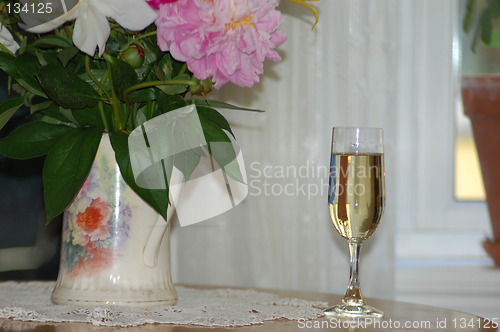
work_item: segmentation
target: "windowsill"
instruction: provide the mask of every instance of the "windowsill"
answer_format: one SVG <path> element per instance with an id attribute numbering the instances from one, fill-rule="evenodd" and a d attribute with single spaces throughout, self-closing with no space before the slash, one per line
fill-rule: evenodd
<path id="1" fill-rule="evenodd" d="M 437 231 L 415 232 L 406 232 L 399 230 L 396 238 L 397 258 L 402 261 L 409 260 L 456 260 L 465 261 L 469 260 L 480 261 L 488 258 L 481 244 L 487 236 L 481 231 Z"/>
<path id="2" fill-rule="evenodd" d="M 396 264 L 396 300 L 448 308 L 478 315 L 487 318 L 500 318 L 500 269 L 494 267 L 492 261 L 487 258 L 476 259 L 397 259 Z"/>
<path id="3" fill-rule="evenodd" d="M 396 237 L 395 292 L 396 300 L 448 308 L 475 314 L 483 317 L 500 319 L 500 269 L 494 267 L 492 260 L 488 257 L 481 244 L 487 236 L 483 231 L 436 231 L 406 232 L 399 230 Z"/>

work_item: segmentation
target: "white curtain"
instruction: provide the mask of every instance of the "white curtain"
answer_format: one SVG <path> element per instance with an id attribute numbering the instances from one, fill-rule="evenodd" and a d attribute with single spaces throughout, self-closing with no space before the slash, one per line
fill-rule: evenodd
<path id="1" fill-rule="evenodd" d="M 250 193 L 241 205 L 222 215 L 196 225 L 173 229 L 173 258 L 174 278 L 177 283 L 256 287 L 344 293 L 348 278 L 348 258 L 347 243 L 336 232 L 329 218 L 327 203 L 327 180 L 332 126 L 371 126 L 385 128 L 387 199 L 385 214 L 378 231 L 363 246 L 361 261 L 361 282 L 365 296 L 387 298 L 393 297 L 394 271 L 393 230 L 396 201 L 395 192 L 397 177 L 394 166 L 398 147 L 397 126 L 399 69 L 401 65 L 399 32 L 401 0 L 322 0 L 318 6 L 322 17 L 316 31 L 310 31 L 312 18 L 308 10 L 283 0 L 280 6 L 285 13 L 283 28 L 289 39 L 280 49 L 283 61 L 279 63 L 267 63 L 263 81 L 251 89 L 225 88 L 217 94 L 217 98 L 240 105 L 263 109 L 265 113 L 223 111 L 232 124 L 245 159 Z"/>

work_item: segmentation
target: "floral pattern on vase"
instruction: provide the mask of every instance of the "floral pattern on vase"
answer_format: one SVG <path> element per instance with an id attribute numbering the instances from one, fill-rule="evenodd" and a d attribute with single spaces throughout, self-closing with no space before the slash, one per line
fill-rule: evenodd
<path id="1" fill-rule="evenodd" d="M 169 217 L 167 222 L 128 187 L 121 176 L 108 136 L 104 135 L 96 155 L 95 161 L 87 178 L 72 204 L 67 209 L 64 216 L 62 238 L 61 259 L 57 283 L 52 295 L 53 303 L 62 304 L 81 303 L 95 305 L 108 304 L 131 305 L 174 304 L 177 298 L 170 271 L 169 227 L 173 209 L 169 210 Z"/>
<path id="2" fill-rule="evenodd" d="M 125 242 L 129 235 L 130 227 L 131 210 L 128 204 L 117 205 L 111 198 L 110 193 L 106 193 L 105 188 L 111 188 L 110 184 L 106 182 L 114 178 L 107 167 L 103 168 L 103 175 L 95 164 L 73 204 L 74 208 L 67 211 L 64 217 L 64 250 L 62 254 L 62 261 L 69 273 L 73 277 L 84 274 L 92 275 L 108 268 L 112 265 L 114 256 L 119 255 L 116 250 Z M 112 218 L 113 211 L 118 211 L 118 218 Z M 102 160 L 101 164 L 109 164 L 108 160 Z"/>

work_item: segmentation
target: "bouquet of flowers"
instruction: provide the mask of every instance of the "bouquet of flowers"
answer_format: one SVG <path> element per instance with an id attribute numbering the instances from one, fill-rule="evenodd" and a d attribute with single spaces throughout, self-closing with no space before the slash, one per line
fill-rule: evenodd
<path id="1" fill-rule="evenodd" d="M 18 127 L 7 137 L 0 140 L 0 153 L 12 158 L 23 159 L 46 156 L 43 173 L 45 202 L 48 221 L 63 212 L 75 197 L 82 186 L 91 168 L 102 134 L 108 132 L 123 179 L 135 192 L 160 214 L 166 216 L 168 205 L 168 190 L 148 190 L 136 185 L 131 168 L 127 140 L 131 131 L 145 122 L 162 114 L 190 104 L 196 104 L 206 142 L 229 142 L 232 134 L 229 123 L 215 108 L 238 109 L 238 107 L 203 97 L 213 88 L 217 89 L 230 82 L 243 87 L 250 87 L 259 81 L 265 59 L 281 60 L 275 48 L 287 38 L 279 29 L 282 14 L 276 9 L 279 0 L 137 0 L 24 0 L 16 1 L 2 0 L 0 4 L 0 69 L 8 75 L 9 99 L 0 104 L 0 130 L 19 109 L 25 106 L 36 120 Z M 311 8 L 317 20 L 317 12 L 303 0 L 290 0 Z"/>

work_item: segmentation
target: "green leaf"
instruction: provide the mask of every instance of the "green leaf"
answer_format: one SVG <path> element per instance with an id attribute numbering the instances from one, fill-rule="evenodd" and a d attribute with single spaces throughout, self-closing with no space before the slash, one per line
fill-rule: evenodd
<path id="1" fill-rule="evenodd" d="M 159 65 L 155 64 L 154 63 L 152 70 L 155 75 L 156 75 L 158 81 L 163 81 L 167 80 L 167 78 L 164 72 Z M 168 71 L 168 68 L 167 69 Z"/>
<path id="2" fill-rule="evenodd" d="M 469 33 L 473 25 L 474 21 L 474 9 L 476 4 L 476 0 L 468 0 L 466 6 L 466 10 L 462 24 L 463 31 L 466 33 Z"/>
<path id="3" fill-rule="evenodd" d="M 495 47 L 500 47 L 500 30 L 494 29 L 492 32 L 490 44 L 490 46 Z"/>
<path id="4" fill-rule="evenodd" d="M 158 55 L 162 55 L 161 51 L 159 54 L 158 50 L 159 51 L 158 47 L 156 43 L 147 43 L 147 42 L 139 45 L 144 51 L 144 65 L 150 65 L 157 62 L 158 58 Z"/>
<path id="5" fill-rule="evenodd" d="M 129 95 L 129 98 L 132 103 L 138 102 L 140 103 L 150 101 L 156 99 L 155 91 L 154 88 L 150 88 L 146 89 L 143 89 L 131 92 Z"/>
<path id="6" fill-rule="evenodd" d="M 157 105 L 158 109 L 161 113 L 165 113 L 182 107 L 187 106 L 187 103 L 181 96 L 177 95 L 168 95 L 162 92 L 163 93 L 159 93 L 157 101 L 158 107 Z"/>
<path id="7" fill-rule="evenodd" d="M 165 52 L 167 53 L 163 52 L 159 49 L 156 36 L 151 37 L 143 40 L 143 45 L 145 48 L 145 53 L 144 51 L 145 59 L 145 63 L 148 64 L 155 62 L 160 58 L 158 57 L 162 57 L 168 54 L 168 55 L 171 53 Z M 151 31 L 155 30 L 153 28 Z"/>
<path id="8" fill-rule="evenodd" d="M 8 136 L 0 140 L 0 153 L 15 159 L 28 159 L 41 156 L 47 154 L 52 147 L 58 142 L 60 138 L 72 130 L 72 128 L 66 126 L 49 124 L 42 121 L 32 121 L 17 128 Z"/>
<path id="9" fill-rule="evenodd" d="M 72 44 L 72 43 L 66 39 L 62 37 L 55 35 L 47 35 L 38 39 L 32 43 L 32 47 L 33 46 L 41 48 L 54 48 L 52 47 L 61 48 L 65 48 L 73 45 Z"/>
<path id="10" fill-rule="evenodd" d="M 95 90 L 87 83 L 78 77 L 75 73 L 68 69 L 61 66 L 53 65 L 48 65 L 39 72 L 39 77 L 41 85 L 51 99 L 61 106 L 68 109 L 79 109 L 90 108 L 96 106 L 98 102 L 99 96 Z"/>
<path id="11" fill-rule="evenodd" d="M 102 129 L 98 128 L 75 128 L 62 137 L 52 148 L 47 155 L 43 172 L 45 205 L 47 216 L 47 223 L 64 211 L 71 203 L 77 195 L 90 171 L 92 165 L 103 133 Z"/>
<path id="12" fill-rule="evenodd" d="M 144 64 L 140 67 L 135 69 L 136 74 L 139 82 L 141 82 L 145 81 L 148 77 L 148 75 L 151 71 L 154 65 L 155 64 Z"/>
<path id="13" fill-rule="evenodd" d="M 133 190 L 137 194 L 157 212 L 163 216 L 166 220 L 169 201 L 169 196 L 168 189 L 162 190 L 151 190 L 142 188 L 137 185 L 134 178 L 129 155 L 128 144 L 128 135 L 121 132 L 116 132 L 111 134 L 110 135 L 111 142 L 115 152 L 116 160 L 120 168 L 121 174 L 124 180 Z"/>
<path id="14" fill-rule="evenodd" d="M 58 54 L 55 52 L 51 52 L 38 51 L 36 54 L 38 60 L 42 67 L 50 64 L 53 65 L 59 65 L 60 63 L 57 56 Z"/>
<path id="15" fill-rule="evenodd" d="M 104 126 L 98 106 L 80 110 L 65 109 L 55 104 L 53 104 L 41 110 L 38 113 L 43 115 L 38 117 L 42 118 L 46 122 L 60 124 L 64 124 L 71 127 L 96 127 L 104 129 Z M 107 119 L 108 123 L 111 123 L 111 111 L 109 105 L 103 105 L 104 109 L 104 113 Z"/>
<path id="16" fill-rule="evenodd" d="M 173 60 L 170 54 L 167 51 L 158 63 L 157 67 L 155 71 L 157 75 L 158 80 L 162 81 L 167 79 L 171 79 L 173 77 L 172 74 Z"/>
<path id="17" fill-rule="evenodd" d="M 11 77 L 15 79 L 19 77 L 19 74 L 17 73 L 16 58 L 16 57 L 10 54 L 4 52 L 0 52 L 0 70 L 1 70 L 5 72 Z"/>
<path id="18" fill-rule="evenodd" d="M 213 122 L 209 119 L 203 116 L 202 116 L 200 117 L 199 117 L 201 125 L 202 126 L 204 135 L 207 142 L 231 142 L 230 138 L 227 135 L 217 124 Z"/>
<path id="19" fill-rule="evenodd" d="M 473 37 L 471 42 L 470 49 L 474 54 L 475 52 L 476 48 L 479 41 L 480 30 L 480 24 L 476 24 L 476 26 L 473 33 Z"/>
<path id="20" fill-rule="evenodd" d="M 243 183 L 243 178 L 241 173 L 239 167 L 235 167 L 236 161 L 235 163 L 236 156 L 236 152 L 233 147 L 231 140 L 223 130 L 215 123 L 204 117 L 200 117 L 200 121 L 206 141 L 209 143 L 209 151 L 219 166 L 224 169 L 225 172 L 234 179 Z M 216 144 L 218 143 L 226 143 L 224 144 Z"/>
<path id="21" fill-rule="evenodd" d="M 66 126 L 72 128 L 76 128 L 79 127 L 74 124 L 74 123 L 67 121 L 69 120 L 60 120 L 56 118 L 51 117 L 47 115 L 42 114 L 37 117 L 42 121 L 49 124 L 56 125 L 61 125 Z"/>
<path id="22" fill-rule="evenodd" d="M 245 183 L 237 160 L 235 158 L 223 167 L 224 172 L 232 178 L 237 181 L 241 183 Z"/>
<path id="23" fill-rule="evenodd" d="M 108 74 L 107 73 L 107 69 L 99 69 L 91 68 L 91 72 L 94 77 L 100 82 L 102 83 L 105 88 L 109 91 L 111 89 L 111 85 L 109 84 L 109 80 L 105 80 L 103 83 L 103 76 Z M 79 75 L 79 79 L 80 78 L 90 85 L 97 91 L 100 89 L 87 73 L 83 73 Z"/>
<path id="24" fill-rule="evenodd" d="M 47 98 L 46 94 L 40 89 L 34 87 L 27 82 L 22 78 L 16 78 L 17 83 L 25 89 L 33 94 Z"/>
<path id="25" fill-rule="evenodd" d="M 176 95 L 181 94 L 187 91 L 188 89 L 188 85 L 184 84 L 174 84 L 170 85 L 160 85 L 156 87 L 168 95 Z M 189 75 L 185 74 L 181 74 L 171 79 L 174 80 L 183 80 L 181 81 L 189 80 L 191 79 Z"/>
<path id="26" fill-rule="evenodd" d="M 198 99 L 194 99 L 194 104 L 198 106 L 205 106 L 213 108 L 219 108 L 231 110 L 249 111 L 252 112 L 264 112 L 263 110 L 247 108 L 236 106 L 222 101 L 212 100 Z"/>
<path id="27" fill-rule="evenodd" d="M 55 104 L 50 100 L 45 100 L 38 103 L 32 103 L 30 107 L 30 113 L 33 114 L 37 113 L 37 112 L 41 111 L 50 107 Z"/>
<path id="28" fill-rule="evenodd" d="M 43 119 L 43 121 L 48 122 L 45 117 L 48 117 L 57 121 L 49 121 L 52 123 L 56 122 L 59 124 L 65 124 L 69 126 L 73 125 L 75 121 L 74 122 L 72 118 L 68 118 L 67 114 L 66 114 L 60 106 L 54 103 L 52 103 L 52 104 L 45 108 L 39 110 L 35 113 L 38 117 Z"/>
<path id="29" fill-rule="evenodd" d="M 163 53 L 159 49 L 157 45 L 156 40 L 152 42 L 147 39 L 140 45 L 144 50 L 144 64 L 140 67 L 135 69 L 136 73 L 140 82 L 145 81 L 148 77 L 148 75 L 151 71 L 158 59 L 158 55 L 163 57 Z"/>
<path id="30" fill-rule="evenodd" d="M 65 48 L 59 52 L 57 56 L 59 60 L 64 67 L 66 67 L 69 62 L 72 59 L 77 55 L 79 51 L 76 47 L 72 46 Z"/>
<path id="31" fill-rule="evenodd" d="M 196 149 L 190 149 L 178 153 L 170 157 L 173 161 L 173 165 L 179 170 L 183 173 L 185 181 L 189 179 L 197 166 L 200 160 L 203 153 L 202 149 L 197 149 L 202 152 L 195 153 Z"/>
<path id="32" fill-rule="evenodd" d="M 80 126 L 93 126 L 98 127 L 104 129 L 104 127 L 98 107 L 92 107 L 94 108 L 89 108 L 81 110 L 72 110 L 71 112 L 73 117 Z M 108 123 L 111 123 L 111 111 L 108 105 L 106 105 L 107 113 L 105 110 L 105 115 L 107 118 Z"/>
<path id="33" fill-rule="evenodd" d="M 495 19 L 499 17 L 500 13 L 500 5 L 497 0 L 488 0 L 488 5 L 490 8 L 491 12 L 490 14 L 492 19 Z"/>
<path id="34" fill-rule="evenodd" d="M 486 9 L 480 19 L 481 29 L 481 41 L 486 44 L 488 45 L 491 39 L 492 24 L 491 19 L 491 14 L 489 9 Z"/>
<path id="35" fill-rule="evenodd" d="M 47 97 L 34 75 L 40 70 L 41 66 L 37 57 L 28 53 L 17 56 L 15 61 L 18 75 L 16 79 L 19 84 L 32 93 L 43 97 Z"/>
<path id="36" fill-rule="evenodd" d="M 24 98 L 20 97 L 22 98 L 17 98 L 8 100 L 0 104 L 0 129 L 2 129 L 5 125 L 15 113 L 24 103 Z"/>
<path id="37" fill-rule="evenodd" d="M 228 122 L 224 117 L 222 114 L 221 114 L 216 110 L 211 108 L 200 106 L 196 108 L 200 117 L 204 117 L 207 120 L 212 122 L 219 127 L 229 132 L 234 137 L 235 137 Z"/>
<path id="38" fill-rule="evenodd" d="M 105 59 L 110 65 L 110 73 L 112 85 L 115 92 L 117 96 L 121 99 L 123 99 L 124 93 L 128 88 L 138 83 L 138 79 L 137 75 L 135 71 L 130 65 L 125 62 L 115 58 L 105 55 Z"/>

